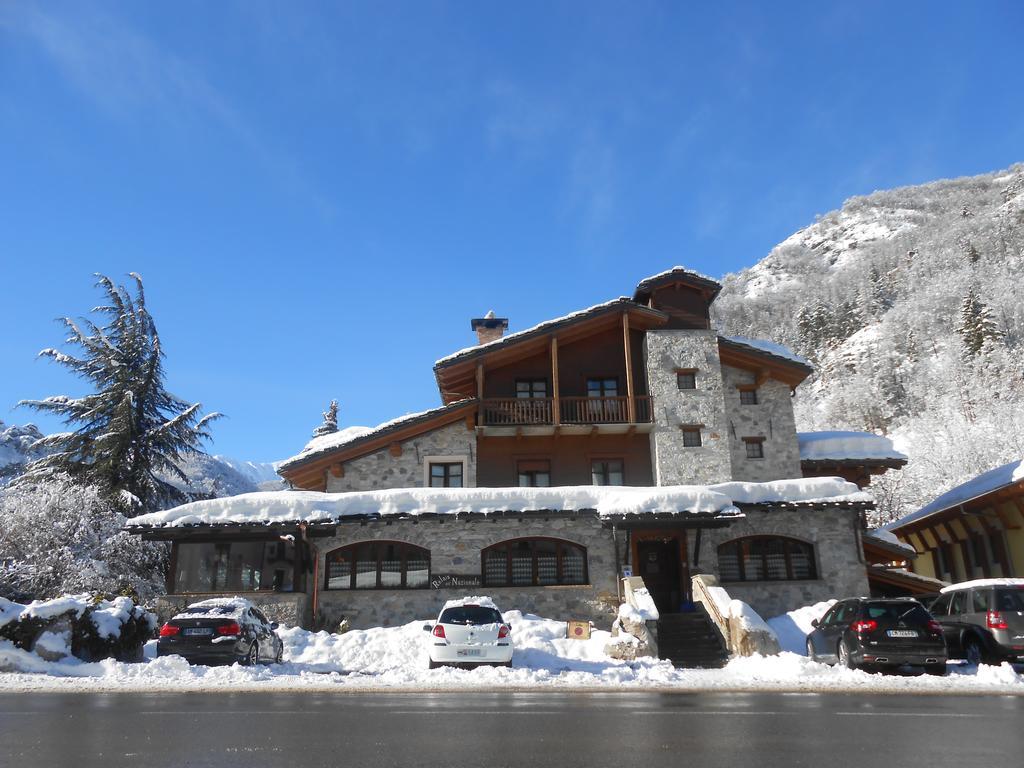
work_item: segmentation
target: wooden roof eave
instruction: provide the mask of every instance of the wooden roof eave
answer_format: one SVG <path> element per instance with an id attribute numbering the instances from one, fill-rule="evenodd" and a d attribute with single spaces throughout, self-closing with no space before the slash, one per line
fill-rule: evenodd
<path id="1" fill-rule="evenodd" d="M 665 325 L 669 319 L 668 313 L 639 305 L 622 303 L 604 308 L 596 314 L 566 321 L 564 325 L 557 325 L 514 340 L 507 344 L 470 351 L 464 357 L 435 366 L 435 379 L 445 402 L 466 396 L 460 392 L 471 392 L 475 390 L 475 373 L 477 365 L 482 362 L 488 368 L 502 367 L 547 351 L 553 337 L 561 346 L 620 326 L 623 313 L 629 315 L 631 329 L 646 330 Z"/>
<path id="2" fill-rule="evenodd" d="M 901 526 L 897 520 L 888 530 L 901 538 L 918 533 L 966 515 L 986 516 L 984 510 L 989 507 L 1016 499 L 1024 499 L 1024 477 L 1022 479 L 941 510 L 937 510 L 924 517 L 909 522 Z M 1024 508 L 1019 513 L 1024 520 Z"/>
<path id="3" fill-rule="evenodd" d="M 725 339 L 719 338 L 719 353 L 722 364 L 744 369 L 759 374 L 765 372 L 771 377 L 783 382 L 794 389 L 813 373 L 813 369 L 795 361 L 788 361 L 783 358 L 767 353 L 760 353 L 754 350 L 740 349 L 730 343 Z"/>

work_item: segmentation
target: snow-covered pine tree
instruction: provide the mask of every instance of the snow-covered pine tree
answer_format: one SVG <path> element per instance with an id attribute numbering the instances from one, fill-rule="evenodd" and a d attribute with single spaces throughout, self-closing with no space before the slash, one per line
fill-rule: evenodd
<path id="1" fill-rule="evenodd" d="M 338 409 L 338 404 L 336 400 L 332 400 L 327 411 L 322 413 L 323 421 L 319 426 L 314 429 L 313 434 L 314 438 L 332 434 L 338 431 L 338 423 L 337 419 Z"/>
<path id="2" fill-rule="evenodd" d="M 39 354 L 56 361 L 90 383 L 94 391 L 82 397 L 56 396 L 40 400 L 24 400 L 19 404 L 61 417 L 74 430 L 49 436 L 36 443 L 51 452 L 27 466 L 23 481 L 33 482 L 59 472 L 104 489 L 126 510 L 136 512 L 154 509 L 186 500 L 186 495 L 160 475 L 188 481 L 178 462 L 188 454 L 201 453 L 200 442 L 209 438 L 208 425 L 221 414 L 200 415 L 201 403 L 190 404 L 169 393 L 164 386 L 163 353 L 156 327 L 146 307 L 142 279 L 137 273 L 130 274 L 136 285 L 135 297 L 123 286 L 117 286 L 108 278 L 99 274 L 97 286 L 105 292 L 107 303 L 92 310 L 106 321 L 62 319 L 69 333 L 66 343 L 81 350 L 77 356 L 46 348 Z"/>
<path id="3" fill-rule="evenodd" d="M 991 310 L 978 296 L 972 285 L 961 303 L 961 316 L 958 331 L 961 337 L 965 358 L 969 359 L 978 356 L 987 344 L 995 343 L 1003 337 L 992 315 Z"/>

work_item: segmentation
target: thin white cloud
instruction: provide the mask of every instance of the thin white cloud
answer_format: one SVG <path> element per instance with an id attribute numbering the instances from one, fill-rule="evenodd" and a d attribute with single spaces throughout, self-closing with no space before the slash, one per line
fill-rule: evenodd
<path id="1" fill-rule="evenodd" d="M 314 190 L 288 155 L 267 142 L 237 108 L 212 84 L 198 67 L 171 52 L 161 48 L 152 40 L 118 19 L 96 8 L 77 4 L 72 15 L 49 12 L 49 7 L 21 5 L 6 10 L 0 18 L 0 24 L 36 44 L 66 80 L 80 93 L 96 105 L 118 119 L 128 119 L 157 113 L 161 120 L 173 124 L 205 124 L 211 120 L 234 138 L 270 172 L 294 191 L 310 198 L 323 215 L 331 215 L 334 207 Z"/>

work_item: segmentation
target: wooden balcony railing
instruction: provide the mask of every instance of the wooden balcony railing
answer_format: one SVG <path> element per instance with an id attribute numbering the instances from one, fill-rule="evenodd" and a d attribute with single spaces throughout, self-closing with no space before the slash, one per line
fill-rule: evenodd
<path id="1" fill-rule="evenodd" d="M 550 425 L 555 423 L 553 416 L 557 407 L 559 423 L 575 425 L 584 424 L 647 423 L 651 420 L 651 398 L 647 396 L 633 397 L 632 421 L 630 411 L 630 397 L 621 396 L 617 397 L 563 397 L 556 400 L 552 398 L 488 398 L 481 402 L 481 425 L 488 426 Z"/>

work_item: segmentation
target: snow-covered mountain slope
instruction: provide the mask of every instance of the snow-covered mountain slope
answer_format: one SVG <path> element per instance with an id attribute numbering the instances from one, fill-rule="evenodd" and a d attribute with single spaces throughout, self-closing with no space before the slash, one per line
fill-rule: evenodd
<path id="1" fill-rule="evenodd" d="M 906 514 L 947 489 L 983 471 L 1024 455 L 1024 163 L 1004 171 L 878 192 L 852 199 L 778 245 L 754 267 L 725 277 L 723 291 L 715 306 L 717 323 L 725 332 L 772 339 L 787 345 L 812 361 L 819 371 L 797 392 L 797 414 L 799 430 L 841 429 L 870 430 L 889 435 L 910 460 L 908 467 L 877 482 L 880 505 L 887 516 Z M 981 313 L 986 318 L 984 350 L 971 354 L 966 342 Z M 965 297 L 972 293 L 984 308 L 974 304 L 965 323 Z"/>
<path id="2" fill-rule="evenodd" d="M 285 487 L 283 481 L 276 473 L 274 464 L 238 460 L 222 456 L 197 455 L 185 459 L 180 465 L 189 479 L 189 486 L 173 481 L 186 492 L 200 498 L 219 497 L 244 493 L 281 490 Z M 0 420 L 0 487 L 21 473 L 25 464 L 41 456 L 41 452 L 31 447 L 33 443 L 44 436 L 34 424 L 7 426 Z"/>
<path id="3" fill-rule="evenodd" d="M 32 444 L 44 436 L 34 424 L 6 426 L 4 422 L 0 419 L 0 486 L 19 473 L 25 463 L 38 458 L 41 454 L 31 448 Z"/>

